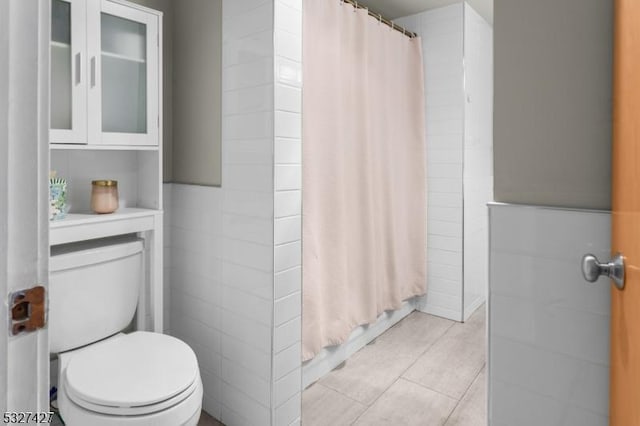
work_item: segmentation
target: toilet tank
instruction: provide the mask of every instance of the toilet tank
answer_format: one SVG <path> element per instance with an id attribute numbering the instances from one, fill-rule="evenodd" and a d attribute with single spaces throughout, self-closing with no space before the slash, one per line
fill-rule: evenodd
<path id="1" fill-rule="evenodd" d="M 50 273 L 48 321 L 51 353 L 59 353 L 89 344 L 119 332 L 129 325 L 134 316 L 138 301 L 140 285 L 143 280 L 143 245 L 141 240 L 127 237 L 89 241 L 52 247 L 50 259 Z"/>

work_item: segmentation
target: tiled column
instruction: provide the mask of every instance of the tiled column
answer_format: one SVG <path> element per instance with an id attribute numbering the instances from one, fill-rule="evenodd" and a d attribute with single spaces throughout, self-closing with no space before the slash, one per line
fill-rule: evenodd
<path id="1" fill-rule="evenodd" d="M 293 425 L 300 419 L 301 246 L 301 0 L 224 0 L 223 5 L 223 137 L 222 215 L 221 368 L 220 413 L 214 413 L 227 425 Z"/>
<path id="2" fill-rule="evenodd" d="M 301 315 L 302 308 L 301 265 L 302 244 L 301 237 L 301 211 L 302 167 L 301 163 L 302 135 L 302 0 L 274 0 L 275 103 L 274 150 L 275 174 L 274 199 L 275 214 L 274 239 L 274 323 L 273 346 L 273 401 L 274 415 L 272 424 L 277 425 L 299 424 L 301 413 Z"/>
<path id="3" fill-rule="evenodd" d="M 221 409 L 220 418 L 226 425 L 268 425 L 271 417 L 271 370 L 273 299 L 273 44 L 273 1 L 230 0 L 223 3 L 222 140 L 222 261 L 222 322 Z"/>

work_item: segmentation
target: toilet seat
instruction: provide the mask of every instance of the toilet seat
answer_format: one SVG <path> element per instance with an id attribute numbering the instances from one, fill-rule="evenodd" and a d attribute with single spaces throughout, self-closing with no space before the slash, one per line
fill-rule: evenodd
<path id="1" fill-rule="evenodd" d="M 172 407 L 182 402 L 193 394 L 199 385 L 195 380 L 186 390 L 179 394 L 166 400 L 156 404 L 128 407 L 109 406 L 92 403 L 84 399 L 79 395 L 75 395 L 71 392 L 67 391 L 70 400 L 79 406 L 88 410 L 101 414 L 119 416 L 137 416 L 155 413 Z"/>
<path id="2" fill-rule="evenodd" d="M 85 348 L 71 358 L 64 372 L 64 386 L 69 399 L 79 406 L 90 411 L 107 415 L 128 416 L 136 416 L 154 413 L 167 409 L 181 403 L 195 392 L 199 382 L 199 371 L 196 357 L 191 348 L 183 342 L 171 336 L 147 332 L 135 332 L 130 334 L 113 337 L 92 347 Z"/>

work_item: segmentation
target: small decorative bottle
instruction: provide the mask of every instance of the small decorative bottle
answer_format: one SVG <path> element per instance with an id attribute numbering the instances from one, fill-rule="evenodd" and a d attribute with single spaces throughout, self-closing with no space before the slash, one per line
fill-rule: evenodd
<path id="1" fill-rule="evenodd" d="M 49 188 L 49 196 L 50 202 L 49 217 L 50 221 L 63 219 L 66 215 L 69 209 L 67 203 L 67 183 L 65 179 L 56 177 L 56 171 L 50 171 Z"/>

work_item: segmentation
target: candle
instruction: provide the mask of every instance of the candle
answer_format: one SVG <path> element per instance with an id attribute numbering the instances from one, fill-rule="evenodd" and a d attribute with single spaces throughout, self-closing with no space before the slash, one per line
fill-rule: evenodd
<path id="1" fill-rule="evenodd" d="M 92 180 L 91 209 L 94 213 L 103 214 L 112 213 L 117 210 L 119 206 L 118 197 L 117 181 L 113 180 Z"/>

